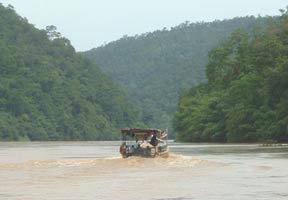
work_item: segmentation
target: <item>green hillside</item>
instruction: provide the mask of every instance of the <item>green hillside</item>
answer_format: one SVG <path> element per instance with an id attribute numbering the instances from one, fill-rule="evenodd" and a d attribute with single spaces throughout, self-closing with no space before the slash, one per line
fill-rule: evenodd
<path id="1" fill-rule="evenodd" d="M 142 119 L 146 124 L 160 128 L 171 127 L 171 121 L 173 114 L 177 108 L 177 103 L 180 95 L 184 90 L 201 83 L 206 82 L 205 70 L 208 60 L 208 52 L 226 38 L 237 29 L 243 29 L 252 32 L 256 27 L 265 25 L 274 18 L 266 18 L 245 17 L 241 18 L 235 18 L 230 20 L 218 21 L 207 23 L 202 22 L 196 23 L 184 23 L 169 30 L 165 29 L 132 37 L 125 37 L 101 47 L 93 49 L 83 54 L 97 63 L 99 67 L 127 90 L 129 96 L 129 100 L 140 109 Z"/>
<path id="2" fill-rule="evenodd" d="M 254 142 L 258 141 L 281 142 L 288 142 L 288 11 L 282 11 L 282 15 L 279 21 L 269 25 L 268 27 L 250 34 L 242 31 L 234 32 L 227 41 L 211 51 L 209 55 L 209 61 L 206 72 L 208 79 L 208 83 L 200 85 L 191 89 L 181 96 L 179 107 L 174 120 L 174 126 L 177 133 L 177 138 L 179 141 L 200 142 Z"/>
<path id="3" fill-rule="evenodd" d="M 21 17 L 16 14 L 12 6 L 5 7 L 0 4 L 0 72 L 1 76 L 0 81 L 0 141 L 19 140 L 88 140 L 111 139 L 117 138 L 116 132 L 119 127 L 133 126 L 138 122 L 137 114 L 130 104 L 127 103 L 127 98 L 123 90 L 111 81 L 107 76 L 102 73 L 100 69 L 91 62 L 75 52 L 68 39 L 61 37 L 54 26 L 47 27 L 47 30 L 39 30 L 27 22 L 27 19 Z"/>

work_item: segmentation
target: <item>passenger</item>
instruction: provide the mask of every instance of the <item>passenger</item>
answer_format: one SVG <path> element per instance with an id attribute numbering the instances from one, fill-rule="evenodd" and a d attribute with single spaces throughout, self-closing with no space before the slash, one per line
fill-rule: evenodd
<path id="1" fill-rule="evenodd" d="M 135 148 L 133 144 L 130 149 L 130 153 L 133 154 L 135 152 Z"/>
<path id="2" fill-rule="evenodd" d="M 136 146 L 138 146 L 135 148 L 140 148 L 140 143 L 138 141 Z"/>
<path id="3" fill-rule="evenodd" d="M 162 133 L 161 131 L 161 134 L 160 139 L 167 140 L 168 134 L 167 135 L 168 131 L 166 128 Z"/>
<path id="4" fill-rule="evenodd" d="M 156 146 L 157 144 L 157 139 L 156 134 L 153 134 L 151 140 L 150 139 L 150 143 L 152 146 Z"/>
<path id="5" fill-rule="evenodd" d="M 150 144 L 155 147 L 156 145 L 157 147 L 157 144 L 161 141 L 163 140 L 158 139 L 156 135 L 157 134 L 153 134 L 152 138 L 151 139 Z"/>
<path id="6" fill-rule="evenodd" d="M 127 147 L 125 142 L 123 142 L 120 147 L 120 153 L 122 154 L 126 154 L 127 151 Z"/>

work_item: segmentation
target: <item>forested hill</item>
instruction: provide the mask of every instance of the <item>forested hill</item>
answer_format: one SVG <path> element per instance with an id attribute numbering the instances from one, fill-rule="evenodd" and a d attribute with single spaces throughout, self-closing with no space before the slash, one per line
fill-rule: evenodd
<path id="1" fill-rule="evenodd" d="M 112 139 L 117 137 L 116 132 L 116 128 L 134 126 L 137 121 L 137 117 L 134 111 L 127 102 L 123 91 L 106 76 L 90 61 L 75 52 L 68 39 L 62 37 L 56 30 L 54 26 L 47 27 L 47 30 L 38 30 L 25 19 L 17 15 L 12 6 L 5 7 L 0 4 L 0 71 L 1 75 L 0 82 L 0 141 L 15 140 L 85 140 Z"/>
<path id="2" fill-rule="evenodd" d="M 254 142 L 258 141 L 281 142 L 288 142 L 288 11 L 282 10 L 282 15 L 280 20 L 270 25 L 264 29 L 251 34 L 242 31 L 234 32 L 225 43 L 214 49 L 210 53 L 206 72 L 208 79 L 208 83 L 200 85 L 189 90 L 180 98 L 179 109 L 175 115 L 174 125 L 177 132 L 177 139 L 181 141 L 198 142 Z"/>
<path id="3" fill-rule="evenodd" d="M 237 29 L 243 29 L 250 32 L 259 26 L 265 25 L 273 18 L 266 18 L 244 17 L 242 18 L 235 18 L 230 20 L 216 21 L 209 23 L 184 23 L 169 30 L 165 29 L 132 37 L 126 37 L 101 47 L 83 53 L 88 57 L 95 61 L 101 69 L 111 76 L 115 80 L 127 89 L 129 95 L 129 99 L 142 110 L 142 119 L 147 124 L 161 128 L 170 127 L 170 121 L 173 114 L 176 110 L 179 96 L 183 90 L 206 80 L 205 69 L 208 59 L 208 52 L 228 37 L 231 33 Z"/>

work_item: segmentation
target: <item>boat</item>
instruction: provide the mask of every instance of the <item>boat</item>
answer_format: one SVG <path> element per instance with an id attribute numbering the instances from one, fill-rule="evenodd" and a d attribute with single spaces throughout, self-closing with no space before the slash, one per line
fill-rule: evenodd
<path id="1" fill-rule="evenodd" d="M 155 157 L 168 157 L 169 155 L 168 140 L 168 130 L 152 129 L 132 128 L 130 129 L 123 129 L 121 130 L 122 138 L 122 143 L 120 146 L 120 154 L 121 154 L 123 158 L 127 158 L 131 156 L 148 157 L 154 158 Z"/>

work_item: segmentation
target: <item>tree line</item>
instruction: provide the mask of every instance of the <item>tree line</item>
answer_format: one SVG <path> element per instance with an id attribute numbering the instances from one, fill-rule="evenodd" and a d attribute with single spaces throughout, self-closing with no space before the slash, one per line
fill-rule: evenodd
<path id="1" fill-rule="evenodd" d="M 208 82 L 199 85 L 190 89 L 181 95 L 177 111 L 174 116 L 174 127 L 177 132 L 177 140 L 189 142 L 261 142 L 265 141 L 284 142 L 288 142 L 288 53 L 288 14 L 287 10 L 281 10 L 282 15 L 279 20 L 275 21 L 265 28 L 256 30 L 252 33 L 248 33 L 240 30 L 235 32 L 224 42 L 209 53 L 209 61 L 207 65 L 206 72 Z"/>
<path id="2" fill-rule="evenodd" d="M 108 140 L 118 138 L 118 132 L 120 128 L 134 126 L 140 123 L 137 112 L 131 104 L 127 102 L 126 92 L 101 71 L 96 65 L 76 52 L 68 39 L 61 36 L 55 26 L 49 26 L 44 30 L 38 30 L 15 12 L 12 6 L 5 7 L 0 4 L 0 127 L 0 141 L 47 140 Z"/>

